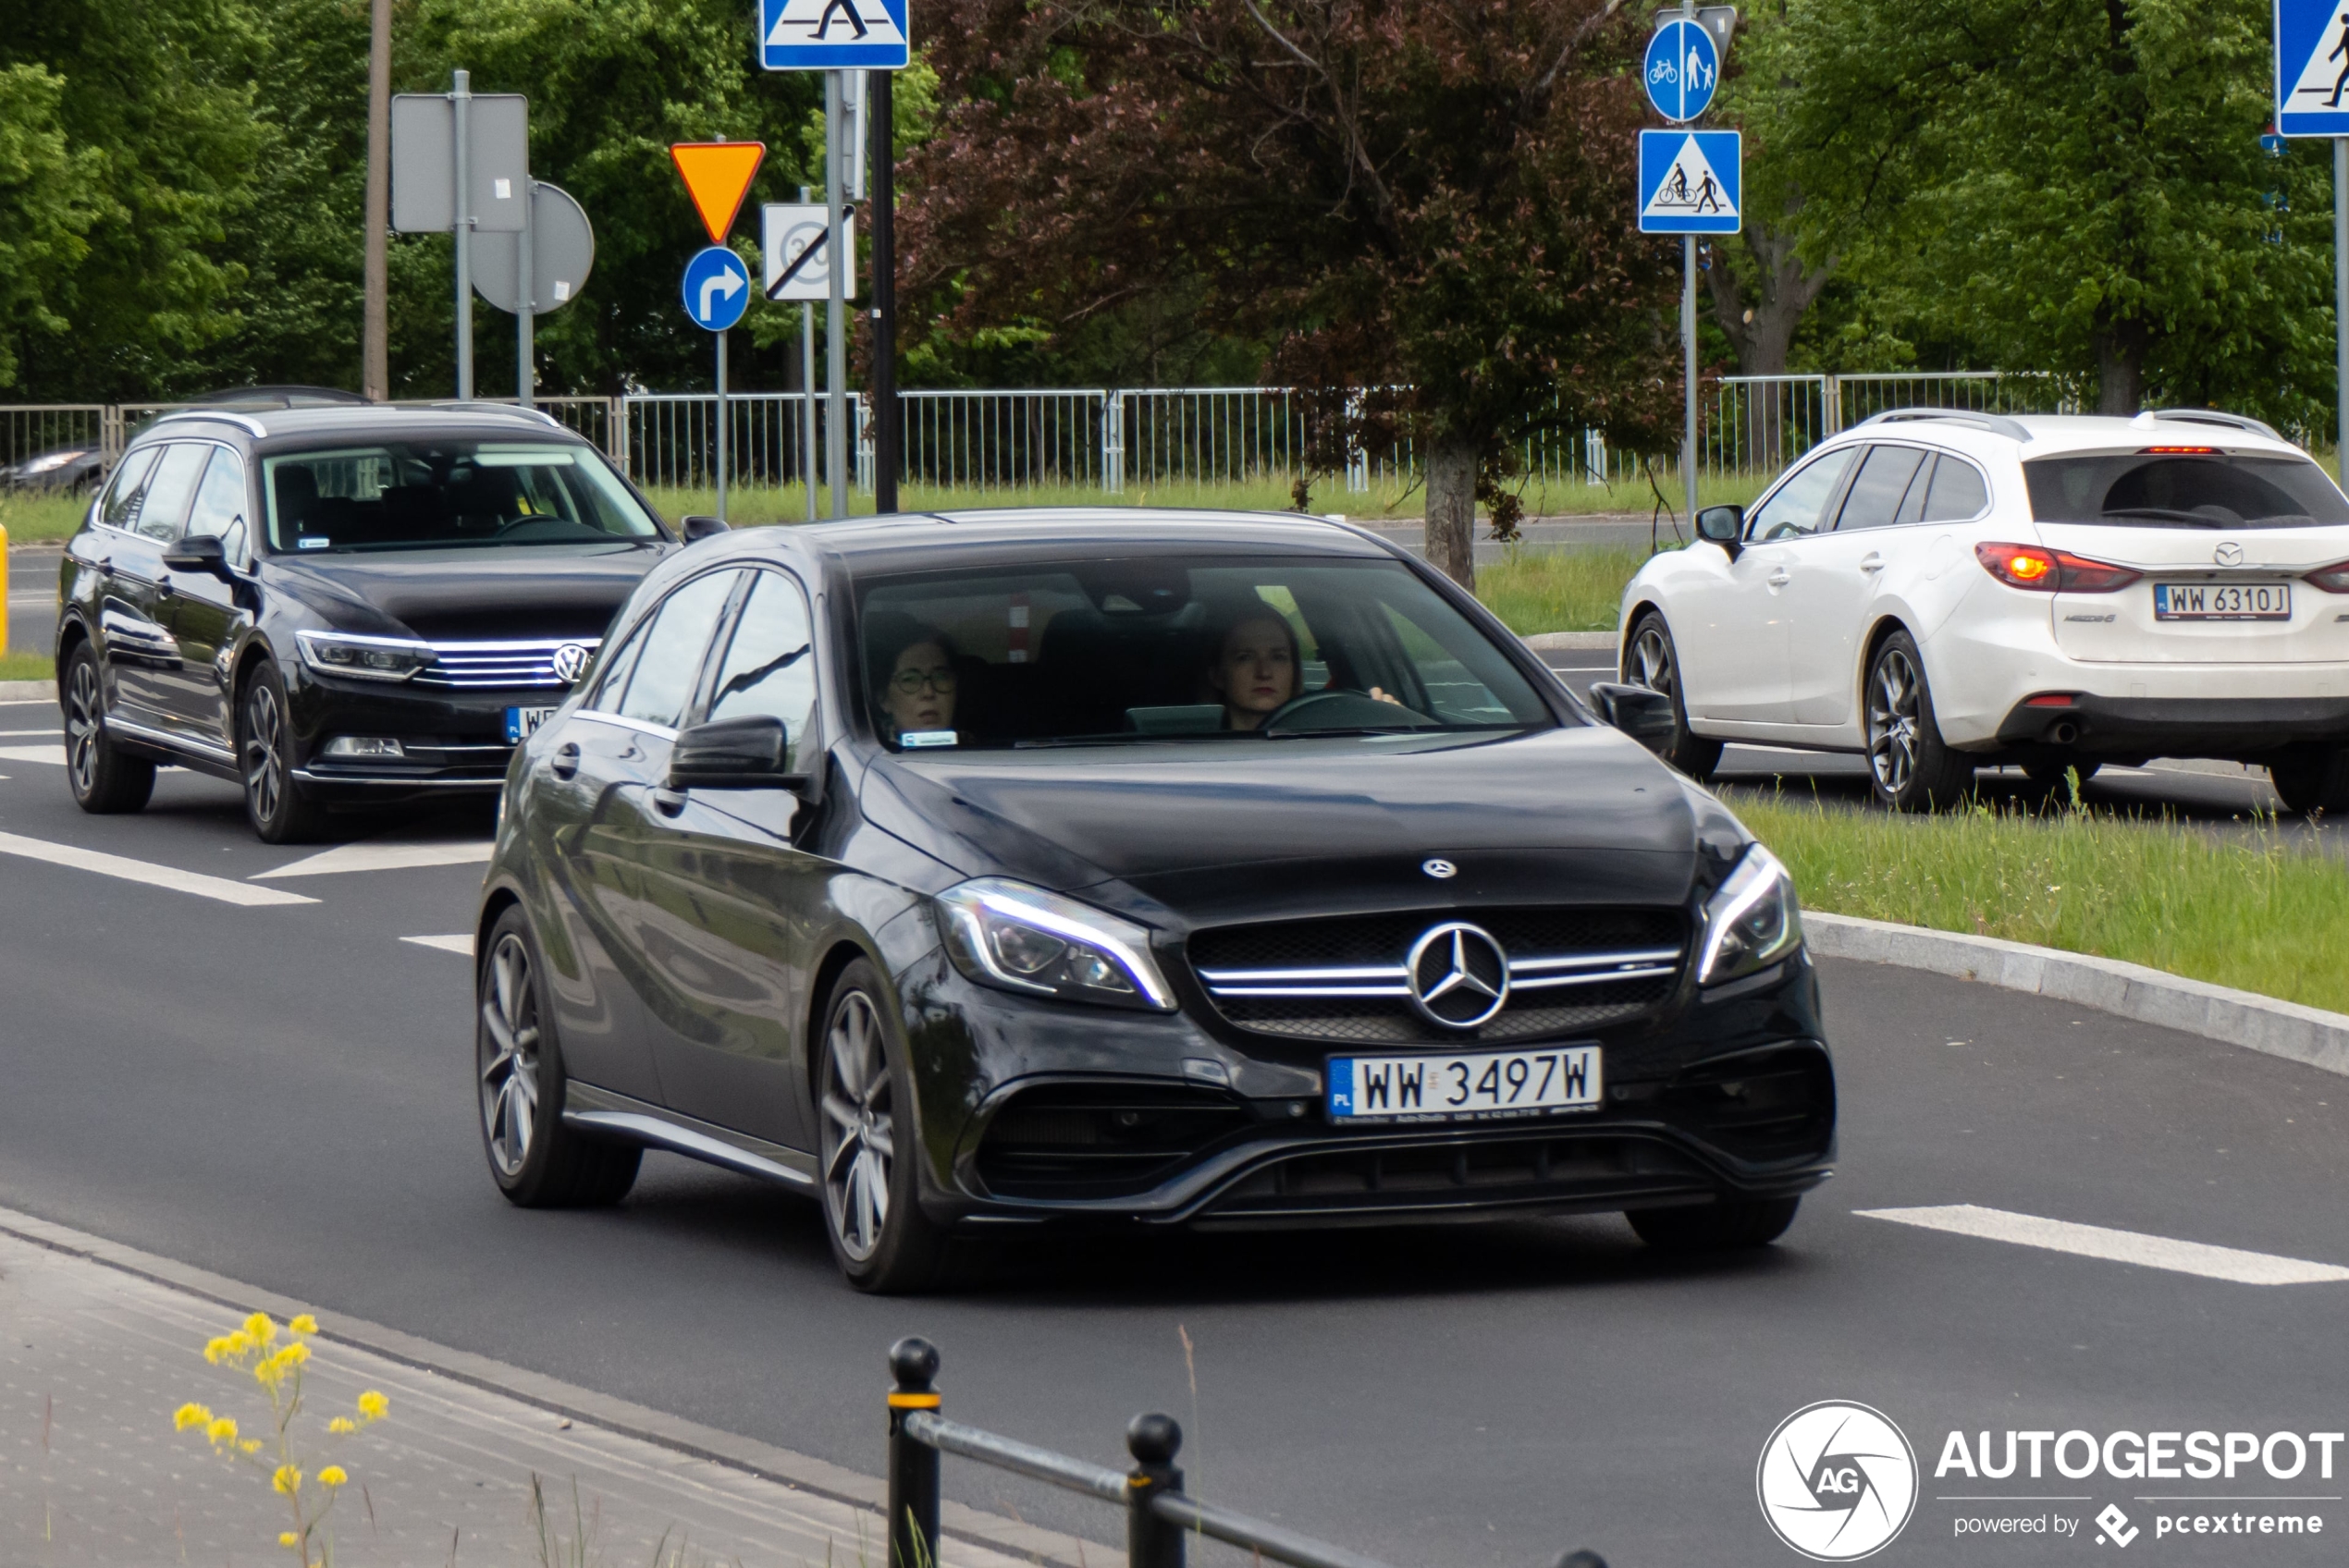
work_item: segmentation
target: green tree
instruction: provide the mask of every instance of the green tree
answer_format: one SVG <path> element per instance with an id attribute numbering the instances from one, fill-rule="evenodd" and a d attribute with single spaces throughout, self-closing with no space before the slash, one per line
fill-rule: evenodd
<path id="1" fill-rule="evenodd" d="M 94 175 L 92 155 L 70 151 L 56 113 L 66 82 L 38 65 L 19 64 L 0 68 L 0 386 L 11 386 L 18 377 L 20 348 L 28 337 L 54 337 L 68 329 L 56 296 L 88 251 L 82 236 L 95 216 L 88 194 Z"/>

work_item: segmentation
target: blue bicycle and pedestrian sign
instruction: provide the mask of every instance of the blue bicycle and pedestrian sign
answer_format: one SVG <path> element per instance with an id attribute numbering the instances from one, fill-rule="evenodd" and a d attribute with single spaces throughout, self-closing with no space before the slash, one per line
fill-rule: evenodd
<path id="1" fill-rule="evenodd" d="M 729 248 L 711 245 L 695 253 L 684 271 L 682 292 L 685 310 L 695 325 L 710 332 L 722 332 L 736 325 L 746 312 L 752 285 L 746 264 Z"/>
<path id="2" fill-rule="evenodd" d="M 2327 0 L 2275 0 L 2275 55 L 2276 131 L 2285 137 L 2349 137 L 2349 5 Z"/>
<path id="3" fill-rule="evenodd" d="M 1739 132 L 1672 129 L 1640 131 L 1640 231 L 1649 234 L 1734 234 L 1740 230 L 1741 140 Z"/>
<path id="4" fill-rule="evenodd" d="M 1657 113 L 1669 121 L 1679 123 L 1695 119 L 1710 106 L 1719 81 L 1719 51 L 1709 30 L 1692 18 L 1677 18 L 1666 20 L 1652 40 L 1646 52 L 1643 79 L 1648 98 Z"/>
<path id="5" fill-rule="evenodd" d="M 759 0 L 761 66 L 768 70 L 902 69 L 908 65 L 907 0 Z"/>

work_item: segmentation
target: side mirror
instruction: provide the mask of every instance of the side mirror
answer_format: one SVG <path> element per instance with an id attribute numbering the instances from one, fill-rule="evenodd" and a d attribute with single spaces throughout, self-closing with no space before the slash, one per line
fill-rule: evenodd
<path id="1" fill-rule="evenodd" d="M 814 786 L 811 774 L 791 771 L 791 748 L 786 728 L 781 720 L 767 715 L 700 724 L 682 731 L 672 745 L 666 787 L 680 791 L 690 789 L 783 789 L 805 794 Z"/>
<path id="2" fill-rule="evenodd" d="M 1671 745 L 1676 727 L 1670 695 L 1645 687 L 1603 681 L 1591 687 L 1591 699 L 1605 722 L 1659 754 Z"/>
<path id="3" fill-rule="evenodd" d="M 228 581 L 231 574 L 223 543 L 218 536 L 204 535 L 183 538 L 173 545 L 162 555 L 163 565 L 169 570 L 207 573 Z"/>
<path id="4" fill-rule="evenodd" d="M 1721 546 L 1734 558 L 1741 548 L 1744 521 L 1742 508 L 1734 504 L 1701 509 L 1695 516 L 1695 530 L 1700 538 Z"/>
<path id="5" fill-rule="evenodd" d="M 731 531 L 729 525 L 716 517 L 707 515 L 689 515 L 681 520 L 680 529 L 683 541 L 689 545 L 707 538 L 721 535 Z"/>

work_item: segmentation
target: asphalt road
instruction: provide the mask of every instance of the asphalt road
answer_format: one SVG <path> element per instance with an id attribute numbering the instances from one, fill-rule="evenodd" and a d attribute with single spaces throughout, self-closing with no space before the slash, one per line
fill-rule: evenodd
<path id="1" fill-rule="evenodd" d="M 1823 976 L 1845 1099 L 1842 1168 L 1776 1250 L 1725 1261 L 1679 1262 L 1646 1252 L 1614 1217 L 1430 1231 L 1005 1247 L 974 1259 L 956 1294 L 915 1302 L 861 1298 L 837 1280 L 811 1204 L 747 1180 L 654 1154 L 631 1201 L 609 1213 L 527 1213 L 508 1207 L 485 1174 L 470 1093 L 469 968 L 462 956 L 402 940 L 467 928 L 478 863 L 379 868 L 402 859 L 476 855 L 488 822 L 473 812 L 370 825 L 379 838 L 347 849 L 267 849 L 249 838 L 231 788 L 169 771 L 143 815 L 92 819 L 70 805 L 43 706 L 1 707 L 0 917 L 0 1203 L 309 1301 L 868 1471 L 879 1467 L 883 1349 L 910 1331 L 942 1346 L 950 1415 L 1111 1463 L 1131 1414 L 1162 1407 L 1184 1422 L 1194 1490 L 1402 1563 L 1545 1565 L 1565 1546 L 1592 1545 L 1626 1565 L 1795 1562 L 1765 1532 L 1753 1498 L 1756 1454 L 1783 1416 L 1824 1398 L 1862 1400 L 1900 1422 L 1926 1468 L 1917 1515 L 1888 1562 L 2036 1562 L 2090 1539 L 1952 1539 L 1966 1511 L 2093 1513 L 2108 1500 L 2143 1514 L 2142 1480 L 2012 1486 L 2089 1500 L 2009 1506 L 1940 1500 L 2008 1488 L 1931 1478 L 1948 1430 L 2340 1430 L 2349 1373 L 2336 1348 L 2347 1282 L 2257 1285 L 1898 1224 L 1857 1210 L 1959 1204 L 2329 1263 L 2349 1263 L 2349 1082 L 2221 1045 L 2007 992 L 1873 966 L 1829 962 Z M 24 856 L 25 844 L 77 848 L 316 900 L 253 907 Z M 1105 1540 L 1118 1524 L 1091 1504 L 950 1463 L 949 1493 Z M 2167 1491 L 2328 1497 L 2301 1507 L 2349 1530 L 2341 1483 L 2251 1477 Z M 2336 1541 L 2265 1542 L 2235 1562 L 2337 1558 Z M 2210 1561 L 2146 1534 L 2131 1560 Z M 329 851 L 310 876 L 265 876 Z"/>

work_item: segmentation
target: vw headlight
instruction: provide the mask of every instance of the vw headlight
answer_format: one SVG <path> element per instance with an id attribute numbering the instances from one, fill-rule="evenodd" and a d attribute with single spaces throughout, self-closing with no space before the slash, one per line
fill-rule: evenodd
<path id="1" fill-rule="evenodd" d="M 1716 985 L 1758 972 L 1793 952 L 1803 941 L 1798 904 L 1791 880 L 1781 863 L 1756 842 L 1707 904 L 1699 974 L 1700 986 Z"/>
<path id="2" fill-rule="evenodd" d="M 433 646 L 420 641 L 307 631 L 295 633 L 304 664 L 321 674 L 383 681 L 404 681 L 435 662 Z"/>
<path id="3" fill-rule="evenodd" d="M 958 969 L 971 980 L 1007 990 L 1113 1006 L 1173 1011 L 1176 1003 L 1149 952 L 1149 932 L 1142 926 L 1079 902 L 1009 879 L 990 877 L 965 882 L 939 895 L 948 952 Z"/>

